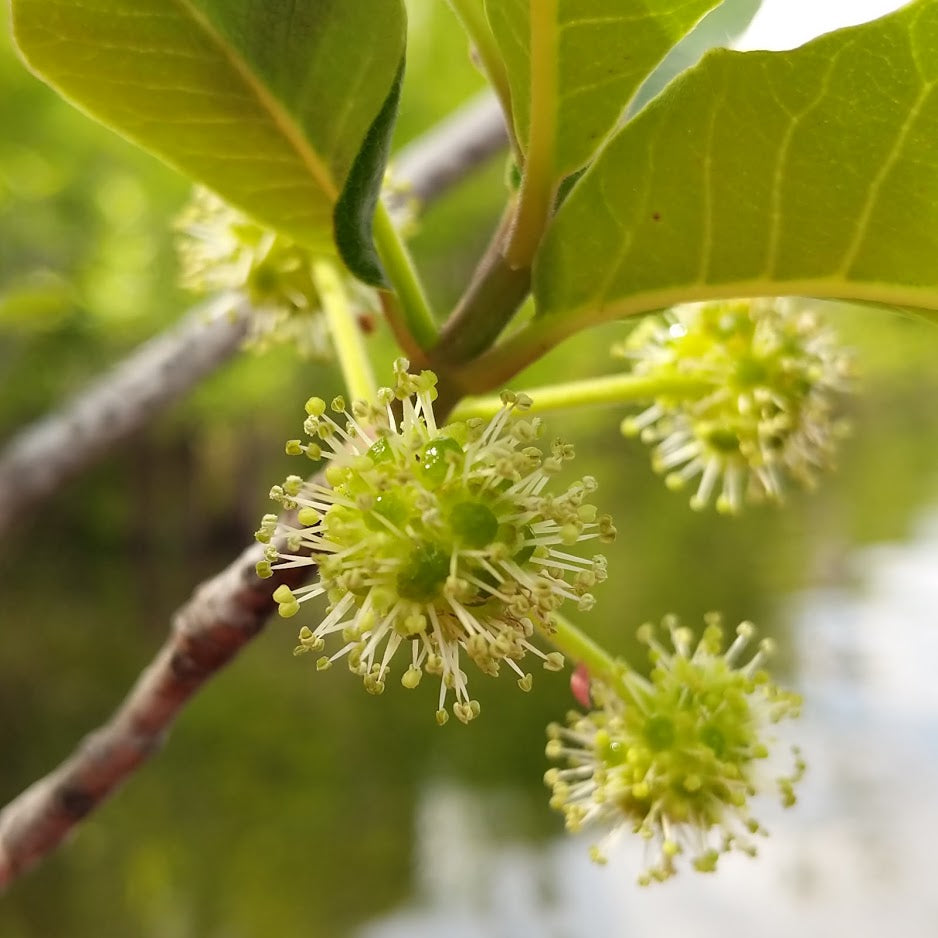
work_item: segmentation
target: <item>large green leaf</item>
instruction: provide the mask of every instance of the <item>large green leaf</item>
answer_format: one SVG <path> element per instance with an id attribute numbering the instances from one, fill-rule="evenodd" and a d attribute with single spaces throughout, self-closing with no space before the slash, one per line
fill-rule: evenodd
<path id="1" fill-rule="evenodd" d="M 260 221 L 316 248 L 331 249 L 333 210 L 367 132 L 384 104 L 403 57 L 405 25 L 401 0 L 115 0 L 12 0 L 14 38 L 26 61 L 37 74 L 83 110 L 215 191 Z"/>
<path id="2" fill-rule="evenodd" d="M 631 315 L 684 301 L 723 296 L 800 295 L 847 298 L 930 309 L 938 309 L 938 0 L 920 0 L 881 20 L 829 34 L 789 53 L 715 51 L 650 104 L 610 142 L 561 207 L 538 256 L 534 284 L 544 331 L 555 340 L 593 322 Z"/>
<path id="3" fill-rule="evenodd" d="M 523 150 L 527 147 L 533 106 L 542 116 L 548 114 L 554 129 L 552 163 L 556 180 L 584 165 L 621 116 L 636 91 L 673 46 L 720 0 L 486 0 L 486 13 L 508 69 L 515 129 Z M 532 9 L 535 16 L 548 19 L 548 29 L 537 30 L 538 37 L 532 45 Z"/>

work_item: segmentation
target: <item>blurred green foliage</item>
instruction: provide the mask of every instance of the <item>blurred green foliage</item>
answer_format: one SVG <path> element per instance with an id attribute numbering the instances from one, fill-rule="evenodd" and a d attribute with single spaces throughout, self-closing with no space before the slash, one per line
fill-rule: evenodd
<path id="1" fill-rule="evenodd" d="M 340 668 L 318 675 L 306 660 L 291 658 L 294 627 L 278 621 L 186 710 L 164 753 L 85 825 L 73 842 L 16 885 L 0 906 L 0 934 L 7 938 L 118 935 L 167 938 L 265 938 L 272 935 L 336 936 L 404 902 L 412 891 L 415 810 L 428 779 L 455 778 L 482 791 L 518 790 L 525 809 L 498 823 L 503 838 L 546 837 L 560 832 L 542 786 L 544 725 L 571 706 L 565 675 L 536 674 L 533 694 L 524 696 L 511 681 L 477 680 L 483 716 L 470 727 L 435 725 L 432 687 L 371 698 Z M 5 801 L 64 757 L 85 733 L 105 718 L 163 639 L 172 610 L 247 543 L 272 483 L 289 470 L 281 442 L 299 428 L 305 397 L 339 391 L 338 375 L 281 351 L 234 360 L 179 406 L 23 522 L 0 554 L 0 801 Z M 753 511 L 736 520 L 693 514 L 649 472 L 647 451 L 618 435 L 619 412 L 604 411 L 552 420 L 551 429 L 578 444 L 577 470 L 600 478 L 599 505 L 615 513 L 621 536 L 609 556 L 612 579 L 599 591 L 593 631 L 614 650 L 633 653 L 632 635 L 639 622 L 674 610 L 693 625 L 711 607 L 778 631 L 784 625 L 783 598 L 794 589 L 842 580 L 841 558 L 852 543 L 902 537 L 923 506 L 938 497 L 937 414 L 931 405 L 938 330 L 919 322 L 866 310 L 834 310 L 837 326 L 858 350 L 867 390 L 853 407 L 854 437 L 845 444 L 842 471 L 820 493 L 794 496 L 786 511 Z M 73 111 L 19 67 L 4 34 L 0 55 L 0 440 L 38 416 L 179 315 L 189 301 L 176 288 L 170 222 L 188 194 L 186 182 Z M 445 3 L 412 0 L 412 41 L 397 143 L 411 138 L 482 87 Z M 429 212 L 412 244 L 440 304 L 453 301 L 498 214 L 504 168 L 498 160 Z M 612 369 L 607 350 L 623 329 L 612 325 L 579 337 L 553 352 L 523 379 L 529 384 Z"/>

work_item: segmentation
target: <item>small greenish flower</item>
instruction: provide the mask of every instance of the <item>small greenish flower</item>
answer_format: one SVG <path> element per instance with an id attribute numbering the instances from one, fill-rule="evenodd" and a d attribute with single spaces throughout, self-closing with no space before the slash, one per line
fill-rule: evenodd
<path id="1" fill-rule="evenodd" d="M 182 286 L 195 292 L 215 294 L 217 312 L 226 313 L 245 303 L 252 309 L 245 345 L 257 351 L 264 351 L 275 344 L 292 344 L 305 358 L 330 359 L 332 354 L 328 328 L 311 272 L 314 257 L 306 248 L 256 223 L 205 189 L 196 189 L 191 202 L 177 222 Z M 374 293 L 349 277 L 346 286 L 357 312 L 368 317 L 375 307 Z"/>
<path id="2" fill-rule="evenodd" d="M 295 615 L 303 602 L 324 595 L 329 603 L 325 617 L 315 629 L 303 628 L 297 653 L 320 651 L 337 637 L 339 646 L 317 660 L 322 669 L 343 656 L 371 693 L 382 693 L 395 654 L 405 657 L 404 687 L 415 688 L 425 671 L 441 678 L 437 721 L 447 721 L 446 698 L 454 694 L 453 714 L 466 723 L 479 713 L 479 703 L 471 697 L 461 663 L 464 655 L 486 674 L 496 675 L 503 664 L 516 674 L 521 688 L 528 691 L 532 678 L 518 664 L 530 653 L 551 670 L 563 665 L 559 653 L 543 654 L 534 643 L 535 631 L 550 631 L 553 611 L 568 601 L 584 611 L 593 605 L 593 587 L 607 577 L 604 557 L 577 553 L 580 542 L 613 540 L 615 529 L 587 500 L 597 485 L 589 476 L 551 493 L 551 480 L 574 457 L 572 446 L 556 440 L 546 456 L 537 444 L 543 430 L 540 421 L 521 416 L 531 402 L 522 395 L 503 394 L 504 408 L 490 421 L 475 419 L 438 427 L 433 412 L 436 378 L 431 372 L 409 375 L 405 359 L 396 363 L 396 388 L 381 390 L 375 403 L 357 402 L 348 410 L 343 399 L 307 401 L 306 441 L 288 441 L 287 453 L 328 460 L 324 483 L 292 476 L 270 493 L 285 509 L 296 510 L 297 526 L 280 526 L 276 515 L 266 515 L 256 536 L 269 547 L 258 574 L 268 577 L 273 569 L 317 564 L 319 582 L 296 590 L 281 586 L 274 594 L 283 616 Z"/>
<path id="3" fill-rule="evenodd" d="M 615 686 L 593 683 L 594 710 L 586 714 L 570 712 L 566 725 L 552 724 L 548 729 L 547 756 L 566 765 L 548 770 L 544 779 L 552 791 L 551 806 L 565 814 L 567 828 L 573 831 L 589 826 L 606 827 L 607 837 L 591 851 L 595 861 L 605 862 L 604 847 L 624 830 L 631 830 L 649 843 L 651 858 L 639 881 L 643 885 L 673 876 L 678 856 L 689 852 L 695 870 L 713 872 L 720 855 L 735 849 L 754 855 L 753 835 L 766 833 L 749 811 L 749 800 L 764 789 L 769 773 L 766 764 L 772 742 L 770 727 L 782 719 L 799 715 L 801 697 L 774 685 L 762 665 L 772 642 L 763 639 L 756 653 L 744 664 L 738 662 L 755 633 L 751 623 L 741 623 L 735 640 L 725 652 L 719 615 L 709 614 L 702 638 L 694 645 L 691 630 L 680 627 L 673 616 L 663 621 L 672 649 L 660 644 L 654 626 L 644 625 L 638 637 L 649 649 L 652 671 L 647 680 L 624 666 Z M 794 788 L 806 766 L 795 748 L 793 772 L 774 781 L 784 806 L 795 804 Z"/>
<path id="4" fill-rule="evenodd" d="M 845 428 L 835 417 L 836 396 L 850 387 L 851 359 L 814 312 L 793 299 L 754 299 L 683 305 L 641 323 L 618 352 L 633 362 L 633 373 L 661 379 L 663 391 L 644 412 L 623 422 L 622 430 L 653 446 L 653 466 L 676 491 L 699 477 L 690 505 L 703 509 L 716 495 L 716 508 L 725 513 L 738 513 L 744 501 L 780 500 L 786 478 L 813 487 L 819 472 L 832 466 L 837 441 Z"/>

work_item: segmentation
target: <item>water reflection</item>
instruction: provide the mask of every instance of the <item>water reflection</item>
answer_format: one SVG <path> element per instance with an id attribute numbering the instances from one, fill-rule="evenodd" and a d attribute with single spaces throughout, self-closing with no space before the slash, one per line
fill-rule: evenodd
<path id="1" fill-rule="evenodd" d="M 622 843 L 603 870 L 587 860 L 585 839 L 558 838 L 539 848 L 505 834 L 504 812 L 493 808 L 493 794 L 438 780 L 421 792 L 415 823 L 415 896 L 394 912 L 361 928 L 359 938 L 408 938 L 444 934 L 452 938 L 643 936 L 741 936 L 825 938 L 837 929 L 859 938 L 896 930 L 906 938 L 932 938 L 938 918 L 938 895 L 933 886 L 933 844 L 938 822 L 938 683 L 935 672 L 938 642 L 934 611 L 938 606 L 938 512 L 927 515 L 909 542 L 858 549 L 847 557 L 840 584 L 793 593 L 783 617 L 790 621 L 799 677 L 809 703 L 797 734 L 811 762 L 798 810 L 760 812 L 772 833 L 758 861 L 725 857 L 717 877 L 683 875 L 665 885 L 642 889 L 632 885 L 639 867 L 641 846 Z"/>

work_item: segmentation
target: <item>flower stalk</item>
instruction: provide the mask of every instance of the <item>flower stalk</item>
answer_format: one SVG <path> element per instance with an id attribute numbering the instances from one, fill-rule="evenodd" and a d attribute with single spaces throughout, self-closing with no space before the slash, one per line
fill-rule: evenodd
<path id="1" fill-rule="evenodd" d="M 312 261 L 312 278 L 319 295 L 342 371 L 346 386 L 357 397 L 371 397 L 376 391 L 376 382 L 360 328 L 350 304 L 342 280 L 334 263 L 323 258 Z"/>
<path id="2" fill-rule="evenodd" d="M 424 288 L 410 254 L 383 201 L 378 201 L 373 222 L 373 237 L 384 272 L 393 287 L 393 293 L 383 305 L 393 331 L 402 347 L 407 348 L 415 344 L 419 350 L 427 350 L 437 342 L 438 327 Z"/>
<path id="3" fill-rule="evenodd" d="M 525 391 L 532 399 L 531 412 L 541 413 L 598 406 L 612 406 L 648 400 L 660 396 L 699 397 L 714 389 L 713 381 L 693 375 L 618 374 L 533 388 Z M 471 417 L 489 418 L 496 413 L 500 404 L 500 397 L 496 395 L 464 398 L 453 411 L 454 419 L 467 419 Z"/>

